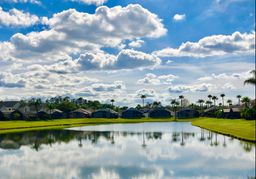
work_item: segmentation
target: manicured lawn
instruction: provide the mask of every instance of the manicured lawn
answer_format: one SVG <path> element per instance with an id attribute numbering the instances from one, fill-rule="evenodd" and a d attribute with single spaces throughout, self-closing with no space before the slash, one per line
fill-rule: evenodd
<path id="1" fill-rule="evenodd" d="M 212 131 L 228 135 L 241 139 L 247 140 L 250 141 L 256 141 L 255 136 L 255 120 L 250 120 L 252 121 L 241 119 L 226 119 L 206 118 L 199 118 L 199 119 L 192 121 L 192 125 L 207 129 Z"/>
<path id="2" fill-rule="evenodd" d="M 122 118 L 114 119 L 110 119 L 96 118 L 98 119 L 90 118 L 85 118 L 83 119 L 59 119 L 55 120 L 37 121 L 0 121 L 0 133 L 18 132 L 25 131 L 33 130 L 54 129 L 61 129 L 71 127 L 83 126 L 90 125 L 104 124 L 121 123 L 131 123 L 152 122 L 169 122 L 174 120 L 172 119 L 153 119 L 149 118 L 135 119 L 120 119 Z"/>

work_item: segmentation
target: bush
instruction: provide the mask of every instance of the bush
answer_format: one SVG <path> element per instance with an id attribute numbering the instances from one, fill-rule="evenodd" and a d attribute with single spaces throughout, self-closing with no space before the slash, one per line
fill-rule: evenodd
<path id="1" fill-rule="evenodd" d="M 223 118 L 223 111 L 220 109 L 215 112 L 215 116 L 218 118 Z"/>
<path id="2" fill-rule="evenodd" d="M 256 120 L 256 109 L 254 108 L 244 108 L 241 112 L 241 117 L 246 119 L 249 120 Z"/>

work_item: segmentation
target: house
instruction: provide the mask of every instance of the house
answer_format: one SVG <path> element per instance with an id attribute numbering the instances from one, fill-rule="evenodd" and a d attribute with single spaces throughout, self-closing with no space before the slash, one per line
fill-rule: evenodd
<path id="1" fill-rule="evenodd" d="M 53 109 L 50 111 L 48 111 L 48 114 L 50 114 L 53 120 L 54 119 L 59 119 L 64 117 L 64 116 L 62 111 L 58 109 Z"/>
<path id="2" fill-rule="evenodd" d="M 87 110 L 81 108 L 76 110 L 75 110 L 70 113 L 70 117 L 73 118 L 90 118 L 91 116 L 91 112 Z"/>
<path id="3" fill-rule="evenodd" d="M 49 119 L 52 117 L 49 115 L 50 114 L 44 111 L 39 111 L 37 114 L 37 116 L 38 118 L 44 120 Z"/>
<path id="4" fill-rule="evenodd" d="M 241 118 L 240 111 L 241 113 L 241 108 L 230 108 L 228 109 L 223 109 L 223 112 L 222 117 L 224 118 L 233 119 L 237 119 Z"/>
<path id="5" fill-rule="evenodd" d="M 0 111 L 0 120 L 5 120 L 5 118 L 4 113 Z"/>
<path id="6" fill-rule="evenodd" d="M 177 118 L 192 118 L 199 117 L 199 112 L 193 109 L 189 108 L 186 108 L 182 109 L 178 111 L 177 111 L 176 115 L 177 113 Z"/>
<path id="7" fill-rule="evenodd" d="M 4 102 L 0 102 L 0 111 L 5 114 L 9 114 L 14 111 L 20 108 L 20 104 L 21 105 L 19 101 L 2 101 Z"/>
<path id="8" fill-rule="evenodd" d="M 92 118 L 117 118 L 119 117 L 118 113 L 110 109 L 101 109 L 99 110 L 98 110 L 94 112 L 92 112 Z"/>
<path id="9" fill-rule="evenodd" d="M 144 116 L 143 112 L 140 111 L 134 108 L 130 108 L 122 112 L 121 117 L 124 118 L 140 118 L 144 117 Z"/>
<path id="10" fill-rule="evenodd" d="M 204 111 L 201 116 L 206 117 L 216 117 L 216 113 L 218 110 L 219 109 L 215 106 L 213 106 L 205 110 Z"/>
<path id="11" fill-rule="evenodd" d="M 22 120 L 26 119 L 26 115 L 22 113 L 22 112 L 18 110 L 15 110 L 9 114 L 8 117 L 9 119 L 14 120 Z"/>
<path id="12" fill-rule="evenodd" d="M 149 112 L 149 117 L 152 118 L 169 118 L 173 115 L 171 115 L 171 111 L 168 110 L 164 108 L 157 108 L 155 109 L 154 109 Z"/>

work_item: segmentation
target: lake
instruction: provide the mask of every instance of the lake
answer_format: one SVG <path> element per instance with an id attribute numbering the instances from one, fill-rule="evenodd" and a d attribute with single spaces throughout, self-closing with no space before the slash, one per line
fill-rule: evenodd
<path id="1" fill-rule="evenodd" d="M 122 124 L 104 125 L 80 127 L 63 130 L 49 130 L 18 133 L 4 134 L 0 134 L 0 178 L 12 178 L 16 179 L 21 178 L 60 178 L 77 179 L 75 178 L 110 179 L 133 179 L 198 178 L 246 178 L 255 177 L 255 145 L 229 137 L 207 131 L 193 126 L 188 122 L 178 123 L 173 122 L 171 123 L 154 123 Z"/>

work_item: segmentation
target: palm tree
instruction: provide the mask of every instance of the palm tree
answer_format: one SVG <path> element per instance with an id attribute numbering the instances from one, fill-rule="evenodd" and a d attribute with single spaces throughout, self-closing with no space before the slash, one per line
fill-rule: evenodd
<path id="1" fill-rule="evenodd" d="M 203 105 L 204 101 L 203 99 L 200 99 L 196 102 L 200 104 L 200 108 L 202 108 L 202 103 Z"/>
<path id="2" fill-rule="evenodd" d="M 213 102 L 209 100 L 205 102 L 208 107 L 210 107 L 212 103 Z"/>
<path id="3" fill-rule="evenodd" d="M 232 104 L 232 100 L 228 99 L 227 102 L 229 105 L 230 107 Z"/>
<path id="4" fill-rule="evenodd" d="M 175 118 L 176 120 L 176 115 L 177 107 L 179 104 L 179 102 L 174 99 L 172 101 L 171 99 L 171 104 L 175 114 Z"/>
<path id="5" fill-rule="evenodd" d="M 219 99 L 215 96 L 213 96 L 212 99 L 214 102 L 214 106 L 216 106 L 216 100 L 217 100 Z"/>
<path id="6" fill-rule="evenodd" d="M 115 101 L 114 99 L 109 100 L 111 101 L 112 107 L 114 107 L 114 105 L 113 105 Z"/>
<path id="7" fill-rule="evenodd" d="M 181 108 L 183 105 L 182 104 L 182 100 L 183 102 L 184 96 L 182 95 L 179 96 Z"/>
<path id="8" fill-rule="evenodd" d="M 25 100 L 21 100 L 20 103 L 20 108 L 24 108 L 24 113 L 26 113 L 26 108 L 27 102 Z"/>
<path id="9" fill-rule="evenodd" d="M 241 102 L 245 104 L 245 107 L 248 107 L 248 103 L 250 102 L 250 98 L 248 97 L 243 97 L 241 101 Z"/>
<path id="10" fill-rule="evenodd" d="M 208 97 L 211 102 L 212 97 L 213 96 L 209 94 Z"/>
<path id="11" fill-rule="evenodd" d="M 240 101 L 241 95 L 237 95 L 238 100 L 238 104 L 240 107 Z"/>
<path id="12" fill-rule="evenodd" d="M 42 102 L 40 98 L 32 98 L 29 102 L 29 104 L 34 106 L 37 114 L 38 119 L 39 118 L 38 114 L 40 105 L 42 104 Z"/>
<path id="13" fill-rule="evenodd" d="M 222 104 L 224 108 L 225 104 L 224 106 L 224 100 L 225 94 L 222 94 L 220 95 L 222 99 Z"/>
<path id="14" fill-rule="evenodd" d="M 48 100 L 46 100 L 46 104 L 48 109 L 49 109 L 50 115 L 51 120 L 52 118 L 52 111 L 54 108 L 54 104 L 52 103 Z"/>
<path id="15" fill-rule="evenodd" d="M 139 97 L 143 100 L 142 101 L 143 106 L 141 107 L 144 107 L 144 100 L 146 97 L 146 95 L 141 95 L 141 97 Z"/>
<path id="16" fill-rule="evenodd" d="M 250 78 L 249 78 L 244 81 L 244 84 L 250 84 L 255 86 L 256 84 L 256 70 L 252 70 L 250 73 L 254 76 Z"/>

